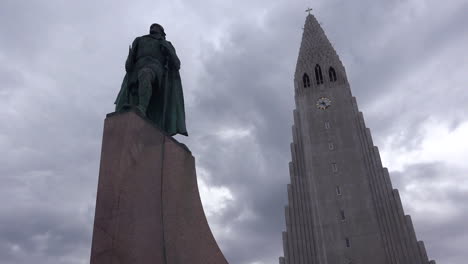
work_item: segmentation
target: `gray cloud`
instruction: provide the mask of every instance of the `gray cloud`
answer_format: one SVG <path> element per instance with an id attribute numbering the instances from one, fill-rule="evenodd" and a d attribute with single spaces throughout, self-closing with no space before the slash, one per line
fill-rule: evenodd
<path id="1" fill-rule="evenodd" d="M 0 115 L 0 154 L 0 199 L 10 202 L 0 205 L 0 263 L 87 263 L 89 255 L 103 120 L 106 113 L 113 110 L 112 104 L 120 85 L 127 47 L 136 35 L 145 34 L 149 25 L 156 20 L 164 25 L 182 60 L 182 71 L 190 138 L 178 138 L 189 146 L 196 157 L 198 169 L 208 172 L 202 177 L 209 186 L 225 186 L 234 196 L 222 213 L 209 218 L 222 249 L 230 263 L 275 263 L 282 253 L 281 232 L 284 228 L 283 208 L 286 203 L 286 190 L 293 107 L 293 74 L 298 52 L 307 2 L 269 1 L 239 1 L 235 3 L 212 1 L 142 1 L 131 6 L 126 1 L 85 1 L 70 3 L 59 1 L 5 1 L 0 10 L 0 76 L 2 83 L 0 94 L 4 103 Z M 445 122 L 453 129 L 467 120 L 466 87 L 468 62 L 464 45 L 466 41 L 466 2 L 454 1 L 450 4 L 413 1 L 336 1 L 315 2 L 315 13 L 345 65 L 351 85 L 378 146 L 393 135 L 404 131 L 406 135 L 393 140 L 394 148 L 419 149 L 423 135 L 422 127 L 429 118 Z M 412 215 L 419 238 L 425 240 L 430 256 L 440 263 L 461 263 L 466 257 L 462 246 L 468 242 L 467 226 L 464 222 L 466 192 L 455 188 L 438 189 L 429 183 L 466 180 L 467 171 L 441 163 L 414 164 L 392 174 L 393 183 L 401 190 L 406 211 Z M 425 211 L 418 211 L 417 206 L 426 191 L 443 200 L 440 220 L 432 221 Z M 223 131 L 245 131 L 239 136 L 223 137 Z M 455 215 L 448 213 L 453 206 L 461 212 Z M 444 101 L 451 101 L 448 106 L 438 107 Z M 458 178 L 444 178 L 448 175 L 463 175 Z"/>
<path id="2" fill-rule="evenodd" d="M 442 260 L 446 263 L 463 263 L 465 258 L 463 248 L 460 244 L 467 240 L 468 223 L 464 220 L 468 215 L 468 206 L 465 201 L 468 199 L 468 189 L 465 187 L 467 183 L 467 172 L 463 170 L 449 165 L 442 162 L 433 162 L 431 163 L 422 163 L 410 165 L 402 171 L 392 173 L 394 186 L 399 188 L 406 213 L 411 214 L 420 240 L 422 234 L 429 254 L 435 258 Z"/>

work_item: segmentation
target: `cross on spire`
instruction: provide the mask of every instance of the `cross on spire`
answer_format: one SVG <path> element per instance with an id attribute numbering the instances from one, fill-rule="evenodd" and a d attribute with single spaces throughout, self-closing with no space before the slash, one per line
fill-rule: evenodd
<path id="1" fill-rule="evenodd" d="M 312 10 L 314 10 L 312 8 L 308 8 L 305 12 L 308 12 L 310 16 Z"/>

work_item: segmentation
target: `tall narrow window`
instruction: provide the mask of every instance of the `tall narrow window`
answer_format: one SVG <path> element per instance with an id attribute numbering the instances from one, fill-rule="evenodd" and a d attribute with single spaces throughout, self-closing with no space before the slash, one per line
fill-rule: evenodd
<path id="1" fill-rule="evenodd" d="M 342 193 L 341 194 L 341 190 L 340 186 L 336 186 L 336 191 L 337 195 L 341 195 Z"/>
<path id="2" fill-rule="evenodd" d="M 342 221 L 344 221 L 346 219 L 344 210 L 340 210 L 340 216 Z"/>
<path id="3" fill-rule="evenodd" d="M 323 84 L 323 78 L 321 68 L 318 64 L 315 67 L 315 76 L 317 85 L 322 84 Z"/>
<path id="4" fill-rule="evenodd" d="M 332 170 L 333 172 L 337 172 L 338 171 L 337 164 L 336 163 L 332 163 Z"/>
<path id="5" fill-rule="evenodd" d="M 350 248 L 350 239 L 349 238 L 345 238 L 346 247 L 349 248 Z"/>
<path id="6" fill-rule="evenodd" d="M 335 82 L 337 80 L 336 73 L 333 67 L 330 67 L 329 70 L 329 78 L 330 82 Z"/>
<path id="7" fill-rule="evenodd" d="M 310 81 L 309 76 L 305 73 L 304 72 L 303 79 L 303 84 L 304 88 L 310 87 Z"/>
<path id="8" fill-rule="evenodd" d="M 330 124 L 327 120 L 325 123 L 325 129 L 330 129 Z"/>

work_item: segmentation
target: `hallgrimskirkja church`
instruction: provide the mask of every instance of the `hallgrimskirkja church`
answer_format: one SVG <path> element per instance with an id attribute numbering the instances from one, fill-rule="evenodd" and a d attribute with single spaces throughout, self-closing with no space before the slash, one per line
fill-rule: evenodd
<path id="1" fill-rule="evenodd" d="M 293 140 L 291 147 L 292 160 L 289 165 L 291 182 L 287 185 L 288 204 L 285 208 L 286 228 L 282 235 L 284 256 L 279 258 L 279 264 L 436 264 L 433 260 L 429 260 L 423 242 L 417 240 L 410 216 L 404 213 L 398 191 L 392 187 L 388 171 L 382 165 L 377 147 L 373 145 L 371 134 L 364 122 L 363 117 L 351 92 L 344 67 L 337 54 L 315 17 L 309 13 L 306 19 L 294 78 L 295 96 L 294 124 L 292 128 Z"/>

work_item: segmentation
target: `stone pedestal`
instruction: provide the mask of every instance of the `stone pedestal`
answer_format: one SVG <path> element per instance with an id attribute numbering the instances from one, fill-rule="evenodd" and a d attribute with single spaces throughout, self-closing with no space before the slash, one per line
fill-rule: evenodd
<path id="1" fill-rule="evenodd" d="M 198 192 L 194 158 L 186 147 L 164 133 L 143 117 L 131 111 L 126 113 L 110 114 L 105 120 L 95 217 L 90 264 L 220 264 L 227 263 L 211 232 L 206 219 Z"/>

